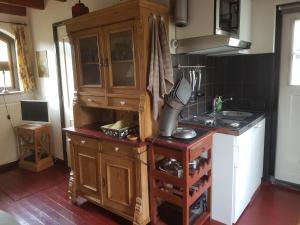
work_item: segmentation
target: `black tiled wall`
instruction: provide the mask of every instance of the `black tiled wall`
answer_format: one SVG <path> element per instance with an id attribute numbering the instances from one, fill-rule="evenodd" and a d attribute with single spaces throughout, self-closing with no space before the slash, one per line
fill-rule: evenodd
<path id="1" fill-rule="evenodd" d="M 228 109 L 250 111 L 261 111 L 266 112 L 268 107 L 268 102 L 270 98 L 271 79 L 274 79 L 274 54 L 257 54 L 253 55 L 244 55 L 221 57 L 215 58 L 216 77 L 217 87 L 216 94 L 224 96 L 224 98 L 233 97 L 233 101 L 230 101 L 224 104 L 224 108 Z"/>
<path id="2" fill-rule="evenodd" d="M 202 97 L 198 97 L 196 102 L 192 103 L 190 102 L 184 109 L 181 115 L 185 118 L 201 114 L 212 111 L 212 103 L 214 96 L 221 95 L 223 99 L 233 97 L 233 101 L 231 101 L 224 103 L 224 109 L 228 109 L 250 111 L 260 111 L 267 112 L 269 101 L 271 85 L 269 85 L 274 75 L 274 54 L 263 54 L 243 55 L 216 57 L 210 57 L 194 55 L 172 55 L 173 66 L 182 65 L 187 65 L 191 66 L 196 65 L 204 65 L 208 67 L 202 70 L 202 79 L 201 90 L 203 90 L 204 96 Z M 183 70 L 174 69 L 175 78 L 179 77 Z"/>

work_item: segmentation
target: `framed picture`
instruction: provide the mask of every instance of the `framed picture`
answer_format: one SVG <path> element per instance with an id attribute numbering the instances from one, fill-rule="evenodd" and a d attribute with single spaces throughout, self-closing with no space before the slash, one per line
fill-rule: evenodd
<path id="1" fill-rule="evenodd" d="M 49 77 L 48 61 L 47 56 L 47 51 L 45 50 L 41 51 L 37 51 L 36 54 L 37 64 L 38 70 L 38 74 L 40 78 L 45 77 Z"/>

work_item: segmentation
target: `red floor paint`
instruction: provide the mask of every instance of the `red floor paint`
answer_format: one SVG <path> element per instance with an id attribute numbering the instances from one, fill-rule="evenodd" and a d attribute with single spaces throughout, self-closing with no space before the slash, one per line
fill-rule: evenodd
<path id="1" fill-rule="evenodd" d="M 16 169 L 0 174 L 0 209 L 8 212 L 14 216 L 22 225 L 83 225 L 129 225 L 131 223 L 91 203 L 86 203 L 79 207 L 70 203 L 67 193 L 67 170 L 60 166 L 55 166 L 47 170 L 39 173 L 34 173 L 27 171 Z M 237 225 L 300 225 L 300 192 L 286 189 L 267 184 L 263 184 L 254 199 L 242 215 Z M 220 225 L 220 223 L 210 221 L 205 225 Z"/>

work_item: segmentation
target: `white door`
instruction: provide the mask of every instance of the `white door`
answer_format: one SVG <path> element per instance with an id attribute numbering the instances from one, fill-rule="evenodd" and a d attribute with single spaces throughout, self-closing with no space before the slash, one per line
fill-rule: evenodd
<path id="1" fill-rule="evenodd" d="M 63 96 L 64 107 L 65 125 L 67 127 L 73 126 L 73 108 L 74 86 L 73 73 L 72 62 L 72 58 L 71 47 L 68 36 L 67 35 L 66 28 L 63 24 L 63 26 L 59 26 L 57 30 L 58 34 L 59 49 L 60 61 L 61 73 L 61 77 Z M 68 165 L 70 165 L 69 143 L 68 142 L 66 143 L 68 160 Z"/>
<path id="2" fill-rule="evenodd" d="M 300 123 L 300 13 L 295 13 L 291 14 L 284 14 L 282 28 L 281 59 L 280 84 L 279 97 L 277 146 L 276 153 L 275 176 L 276 179 L 296 184 L 300 184 L 300 143 L 299 145 L 300 137 L 299 133 Z"/>

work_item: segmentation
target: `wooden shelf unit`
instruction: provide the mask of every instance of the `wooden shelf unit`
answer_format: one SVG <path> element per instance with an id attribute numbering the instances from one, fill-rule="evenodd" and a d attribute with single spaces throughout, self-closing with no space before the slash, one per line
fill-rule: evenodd
<path id="1" fill-rule="evenodd" d="M 25 124 L 17 127 L 16 128 L 20 153 L 20 159 L 19 164 L 20 168 L 26 169 L 31 171 L 38 172 L 52 166 L 53 162 L 52 154 L 50 144 L 51 135 L 50 134 L 50 125 L 46 124 L 45 125 L 31 124 Z M 30 159 L 27 158 L 30 157 Z"/>
<path id="2" fill-rule="evenodd" d="M 195 142 L 189 145 L 181 145 L 181 148 L 163 147 L 160 145 L 159 141 L 153 141 L 150 147 L 150 187 L 151 209 L 151 220 L 154 225 L 165 224 L 158 215 L 158 205 L 157 198 L 163 201 L 173 204 L 182 208 L 183 218 L 182 224 L 187 225 L 191 224 L 198 225 L 202 225 L 210 218 L 211 202 L 211 189 L 212 177 L 211 179 L 212 167 L 211 153 L 212 145 L 212 133 L 208 132 L 207 134 Z M 174 176 L 163 171 L 159 171 L 156 167 L 157 159 L 159 157 L 163 157 L 176 159 L 182 163 L 183 173 L 182 177 Z M 200 215 L 190 224 L 190 208 L 207 190 L 207 210 Z M 206 160 L 195 170 L 191 170 L 189 167 L 189 162 L 205 153 L 206 151 Z M 191 192 L 191 188 L 203 178 L 203 183 L 199 186 L 197 191 Z M 165 184 L 171 185 L 171 188 L 165 188 Z"/>

